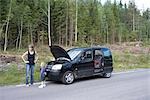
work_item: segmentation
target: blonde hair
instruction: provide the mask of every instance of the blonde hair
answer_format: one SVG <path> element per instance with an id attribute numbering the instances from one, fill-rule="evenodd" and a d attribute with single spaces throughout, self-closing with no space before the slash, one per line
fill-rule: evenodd
<path id="1" fill-rule="evenodd" d="M 43 62 L 41 62 L 40 66 L 43 67 L 45 66 L 45 63 Z"/>
<path id="2" fill-rule="evenodd" d="M 28 47 L 30 48 L 34 48 L 34 45 L 33 44 L 29 44 Z"/>
<path id="3" fill-rule="evenodd" d="M 34 46 L 35 45 L 32 44 L 28 45 L 28 48 L 32 48 L 32 50 L 34 50 Z"/>

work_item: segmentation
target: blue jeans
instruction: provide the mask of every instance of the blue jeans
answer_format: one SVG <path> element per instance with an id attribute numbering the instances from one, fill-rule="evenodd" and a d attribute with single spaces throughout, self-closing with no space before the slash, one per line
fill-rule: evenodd
<path id="1" fill-rule="evenodd" d="M 30 83 L 33 84 L 34 80 L 34 66 L 36 65 L 32 65 L 26 64 L 26 84 L 30 84 L 29 83 L 28 81 L 30 76 Z"/>
<path id="2" fill-rule="evenodd" d="M 44 81 L 45 79 L 45 68 L 41 68 L 40 71 L 40 75 L 41 81 Z"/>

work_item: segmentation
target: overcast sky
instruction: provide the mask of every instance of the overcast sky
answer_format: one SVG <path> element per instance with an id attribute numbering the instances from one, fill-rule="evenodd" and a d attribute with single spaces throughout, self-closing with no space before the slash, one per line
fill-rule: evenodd
<path id="1" fill-rule="evenodd" d="M 135 2 L 135 3 L 140 10 L 150 8 L 150 0 L 134 0 Z M 130 1 L 132 0 L 122 0 L 123 3 L 127 3 L 127 5 L 129 1 Z M 102 2 L 103 3 L 107 1 L 108 0 L 101 0 Z M 119 2 L 121 0 L 115 0 L 118 1 Z M 113 2 L 114 0 L 110 0 Z"/>

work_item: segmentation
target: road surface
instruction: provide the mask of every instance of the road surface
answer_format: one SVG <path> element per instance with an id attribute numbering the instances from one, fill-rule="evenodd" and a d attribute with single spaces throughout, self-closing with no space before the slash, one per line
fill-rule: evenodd
<path id="1" fill-rule="evenodd" d="M 58 83 L 50 82 L 48 85 L 47 83 L 47 87 L 42 89 L 39 89 L 37 85 L 29 87 L 20 87 L 12 86 L 4 87 L 0 87 L 0 100 L 150 100 L 150 70 L 142 70 L 144 71 L 139 71 L 123 73 L 119 73 L 113 74 L 111 78 L 108 79 L 95 77 L 82 79 L 78 80 L 73 84 L 69 85 L 65 85 Z"/>

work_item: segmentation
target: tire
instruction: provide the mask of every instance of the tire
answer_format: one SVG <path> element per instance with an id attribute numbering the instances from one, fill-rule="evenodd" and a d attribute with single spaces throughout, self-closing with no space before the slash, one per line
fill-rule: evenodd
<path id="1" fill-rule="evenodd" d="M 104 73 L 103 76 L 105 78 L 110 78 L 111 77 L 111 73 Z"/>
<path id="2" fill-rule="evenodd" d="M 72 84 L 73 83 L 75 78 L 73 72 L 72 71 L 68 71 L 64 73 L 62 79 L 62 83 L 65 84 Z"/>

